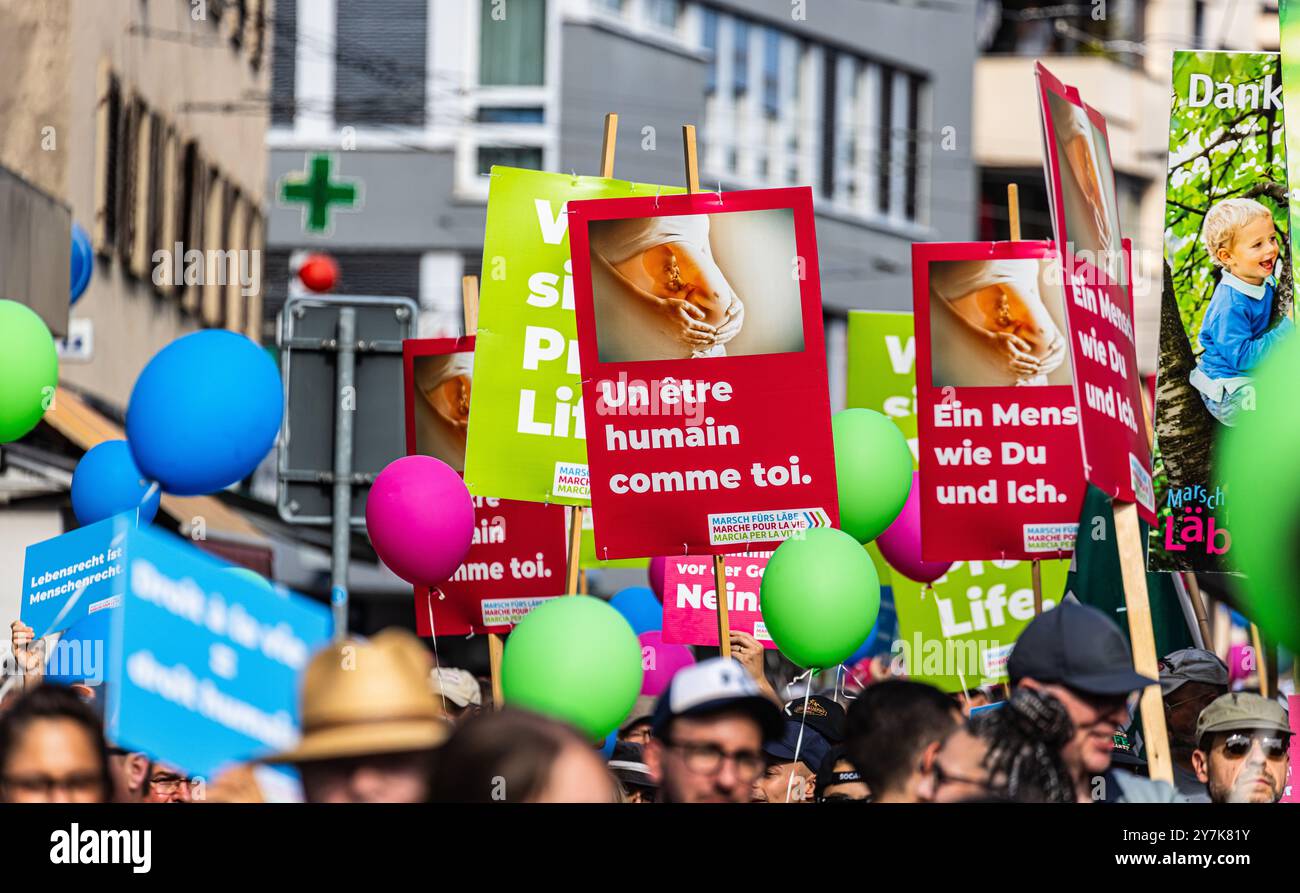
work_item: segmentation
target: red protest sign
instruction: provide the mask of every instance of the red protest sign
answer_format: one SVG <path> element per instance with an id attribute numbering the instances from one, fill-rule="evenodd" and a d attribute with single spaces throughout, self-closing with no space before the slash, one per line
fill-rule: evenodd
<path id="1" fill-rule="evenodd" d="M 566 550 L 564 506 L 474 496 L 476 524 L 470 551 L 451 579 L 432 592 L 421 588 L 416 591 L 417 632 L 442 635 L 491 632 L 505 633 L 543 599 L 564 594 Z M 408 340 L 403 343 L 407 453 L 433 455 L 463 473 L 465 438 L 469 419 L 474 337 Z"/>
<path id="2" fill-rule="evenodd" d="M 927 560 L 1020 560 L 1061 556 L 1072 552 L 1085 490 L 1078 425 L 1065 332 L 1065 308 L 1052 245 L 1046 242 L 914 243 L 913 270 L 923 558 Z"/>
<path id="3" fill-rule="evenodd" d="M 1039 62 L 1036 66 L 1046 150 L 1045 165 L 1066 305 L 1086 479 L 1121 502 L 1136 502 L 1143 519 L 1156 524 L 1151 460 L 1142 408 L 1131 295 L 1131 254 L 1128 242 L 1120 238 L 1116 192 L 1105 118 L 1082 101 L 1076 89 L 1061 83 Z"/>
<path id="4" fill-rule="evenodd" d="M 570 202 L 568 215 L 592 500 L 598 522 L 594 530 L 597 558 L 610 559 L 656 554 L 725 554 L 777 543 L 800 530 L 837 524 L 838 512 L 811 190 L 795 188 Z"/>
<path id="5" fill-rule="evenodd" d="M 663 640 L 668 643 L 718 646 L 719 632 L 716 617 L 716 587 L 713 562 L 709 556 L 681 556 L 666 559 L 663 604 Z M 763 552 L 728 558 L 725 566 L 730 628 L 753 635 L 765 648 L 776 649 L 762 620 L 759 597 L 762 576 L 771 553 Z"/>

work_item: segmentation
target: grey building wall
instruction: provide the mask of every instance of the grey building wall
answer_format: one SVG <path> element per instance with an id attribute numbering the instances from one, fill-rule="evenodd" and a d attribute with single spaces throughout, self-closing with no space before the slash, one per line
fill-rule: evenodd
<path id="1" fill-rule="evenodd" d="M 560 144 L 561 170 L 598 175 L 604 115 L 613 111 L 620 115 L 614 175 L 621 179 L 680 186 L 685 184 L 681 125 L 703 123 L 707 68 L 704 55 L 677 51 L 598 25 L 568 23 L 563 28 L 563 65 L 561 89 Z"/>

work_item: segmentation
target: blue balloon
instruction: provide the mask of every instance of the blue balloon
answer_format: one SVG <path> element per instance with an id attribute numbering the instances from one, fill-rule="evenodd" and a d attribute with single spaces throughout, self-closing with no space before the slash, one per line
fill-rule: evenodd
<path id="1" fill-rule="evenodd" d="M 206 495 L 223 489 L 250 475 L 273 446 L 284 413 L 281 380 L 275 363 L 265 351 L 243 335 L 212 329 L 186 335 L 159 351 L 142 371 L 133 388 L 126 415 L 127 440 L 141 472 L 160 483 L 165 492 L 183 496 Z"/>
<path id="2" fill-rule="evenodd" d="M 113 440 L 100 443 L 87 452 L 79 462 L 74 472 L 71 488 L 72 507 L 80 525 L 88 525 L 120 513 L 140 508 L 139 522 L 146 525 L 153 520 L 159 508 L 161 492 L 156 489 L 148 501 L 141 504 L 151 484 L 138 468 L 126 440 Z"/>
<path id="3" fill-rule="evenodd" d="M 612 758 L 615 745 L 617 741 L 617 729 L 610 732 L 602 744 L 601 751 L 602 757 L 607 761 Z"/>
<path id="4" fill-rule="evenodd" d="M 882 609 L 877 615 L 876 621 L 868 635 L 860 647 L 851 655 L 842 662 L 846 666 L 851 666 L 865 658 L 872 655 L 873 651 L 880 652 L 889 651 L 888 647 L 875 648 L 882 619 L 888 618 L 889 623 L 896 624 L 896 615 L 893 605 L 892 588 L 887 586 L 881 586 L 881 603 Z"/>
<path id="5" fill-rule="evenodd" d="M 610 599 L 610 603 L 629 623 L 637 635 L 662 628 L 663 610 L 662 605 L 649 587 L 630 587 L 620 591 Z"/>
<path id="6" fill-rule="evenodd" d="M 70 303 L 75 305 L 87 288 L 91 278 L 94 266 L 94 254 L 89 234 L 78 224 L 74 222 L 72 226 L 70 258 Z"/>

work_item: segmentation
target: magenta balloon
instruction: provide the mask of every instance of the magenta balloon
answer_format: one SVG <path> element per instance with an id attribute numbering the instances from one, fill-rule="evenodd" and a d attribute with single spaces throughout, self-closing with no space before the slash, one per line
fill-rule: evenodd
<path id="1" fill-rule="evenodd" d="M 653 557 L 649 559 L 648 571 L 649 585 L 658 600 L 662 603 L 664 595 L 664 586 L 667 558 L 662 557 Z"/>
<path id="2" fill-rule="evenodd" d="M 638 636 L 642 649 L 643 678 L 641 695 L 656 697 L 663 692 L 674 674 L 681 669 L 694 663 L 695 660 L 688 646 L 663 643 L 661 630 L 643 632 Z"/>
<path id="3" fill-rule="evenodd" d="M 912 485 L 902 511 L 886 531 L 878 536 L 875 541 L 881 552 L 892 568 L 915 581 L 929 583 L 943 576 L 951 567 L 951 562 L 940 562 L 924 561 L 921 557 L 921 524 L 919 482 L 919 474 L 913 471 Z"/>
<path id="4" fill-rule="evenodd" d="M 435 586 L 448 580 L 462 562 L 470 547 L 474 530 L 474 507 L 467 489 L 459 474 L 441 460 L 416 454 L 392 461 L 376 478 L 367 497 L 366 522 L 369 536 L 379 557 L 395 574 L 414 585 Z"/>

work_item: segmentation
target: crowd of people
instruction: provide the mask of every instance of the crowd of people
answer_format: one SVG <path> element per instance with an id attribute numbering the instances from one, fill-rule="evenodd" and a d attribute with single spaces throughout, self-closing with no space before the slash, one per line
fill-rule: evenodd
<path id="1" fill-rule="evenodd" d="M 708 658 L 678 671 L 658 698 L 640 698 L 618 731 L 611 751 L 561 721 L 509 706 L 491 710 L 478 679 L 464 670 L 434 666 L 428 648 L 408 632 L 393 630 L 332 645 L 315 654 L 301 679 L 301 740 L 293 749 L 208 779 L 190 778 L 180 768 L 106 741 L 93 690 L 49 683 L 33 673 L 0 707 L 0 800 L 35 802 L 256 802 L 301 799 L 311 802 L 754 802 L 781 803 L 880 802 L 1277 802 L 1285 793 L 1291 732 L 1286 711 L 1277 700 L 1230 689 L 1228 669 L 1212 652 L 1189 648 L 1164 657 L 1158 680 L 1135 673 L 1128 642 L 1113 621 L 1096 609 L 1067 600 L 1028 624 L 1010 657 L 1005 698 L 985 705 L 906 678 L 888 678 L 868 684 L 851 698 L 838 688 L 782 701 L 764 672 L 758 643 L 739 638 L 736 658 Z M 1130 740 L 1141 732 L 1134 712 L 1143 689 L 1161 686 L 1175 784 L 1151 779 Z M 276 767 L 293 767 L 300 785 L 293 786 Z"/>

